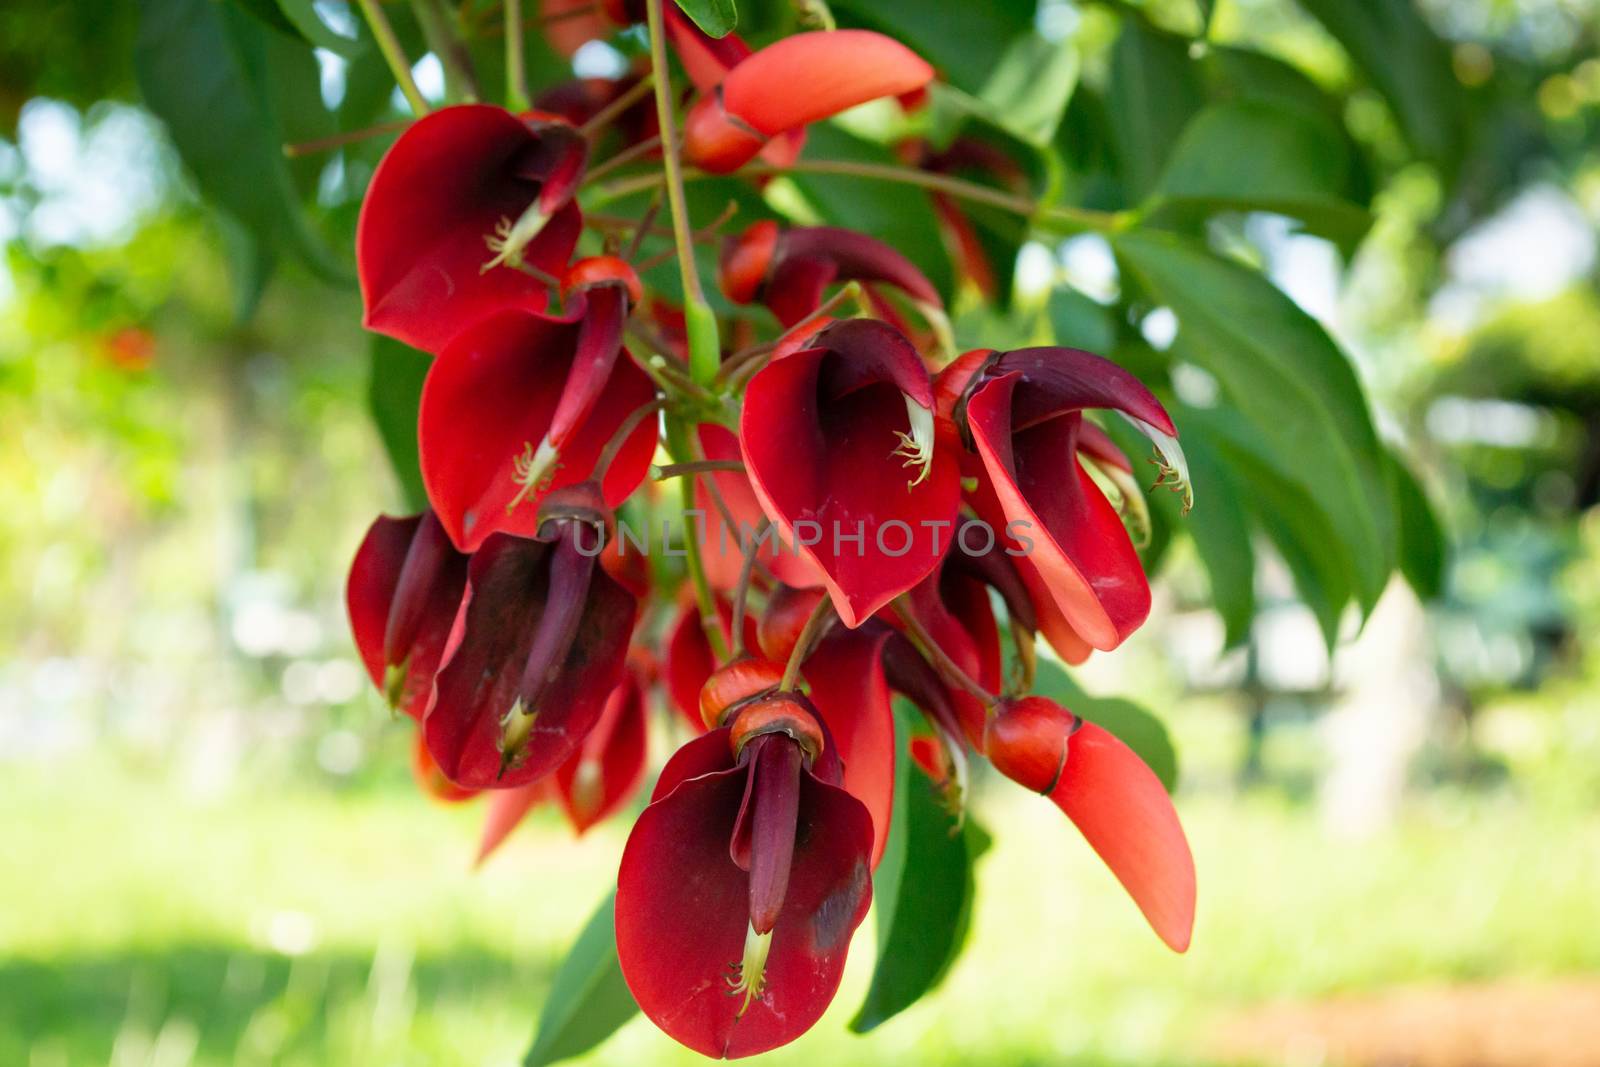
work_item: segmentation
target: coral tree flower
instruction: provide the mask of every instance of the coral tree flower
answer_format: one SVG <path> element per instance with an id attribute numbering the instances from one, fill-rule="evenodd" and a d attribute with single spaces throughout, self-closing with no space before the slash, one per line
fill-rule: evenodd
<path id="1" fill-rule="evenodd" d="M 1080 661 L 1089 649 L 1112 650 L 1146 619 L 1150 605 L 1150 591 L 1138 555 L 1117 511 L 1088 474 L 1080 454 L 1086 447 L 1103 452 L 1099 430 L 1085 431 L 1084 409 L 1101 408 L 1118 411 L 1154 441 L 1162 457 L 1162 478 L 1187 492 L 1187 474 L 1173 423 L 1159 402 L 1133 375 L 1099 356 L 1069 348 L 1041 347 L 1001 353 L 982 351 L 967 353 L 940 374 L 940 408 L 950 410 L 980 462 L 968 466 L 981 484 L 969 497 L 981 517 L 1022 544 L 1026 556 L 1018 559 L 1018 570 L 1034 590 L 1041 629 L 1066 659 Z"/>
<path id="2" fill-rule="evenodd" d="M 432 696 L 434 675 L 438 670 L 467 581 L 468 557 L 455 549 L 439 519 L 431 510 L 405 518 L 378 517 L 370 527 L 351 566 L 346 589 L 347 608 L 356 645 L 370 678 L 393 709 L 420 721 Z"/>
<path id="3" fill-rule="evenodd" d="M 378 166 L 362 206 L 357 229 L 357 263 L 367 327 L 434 354 L 459 333 L 492 312 L 508 305 L 539 309 L 548 303 L 545 284 L 516 267 L 520 262 L 560 277 L 581 231 L 581 217 L 570 199 L 587 161 L 587 142 L 567 121 L 534 113 L 520 118 L 497 106 L 472 104 L 444 108 L 416 121 L 399 137 Z"/>
<path id="4" fill-rule="evenodd" d="M 819 332 L 804 349 L 775 359 L 750 379 L 741 416 L 740 445 L 752 488 L 782 538 L 817 567 L 842 622 L 853 628 L 932 572 L 949 545 L 960 496 L 957 447 L 950 422 L 935 415 L 932 386 L 921 358 L 902 334 L 881 322 L 861 319 L 839 322 Z"/>
<path id="5" fill-rule="evenodd" d="M 606 444 L 631 415 L 655 396 L 654 386 L 621 349 L 622 323 L 628 302 L 626 282 L 606 281 L 574 288 L 561 315 L 505 308 L 456 337 L 438 356 L 426 377 L 419 414 L 419 445 L 422 474 L 431 501 L 458 547 L 471 552 L 497 531 L 532 536 L 539 526 L 537 505 L 552 491 L 587 479 Z M 656 423 L 647 419 L 639 422 L 600 477 L 606 502 L 618 505 L 642 482 L 654 450 Z"/>
<path id="6" fill-rule="evenodd" d="M 672 706 L 696 733 L 703 729 L 700 702 L 701 690 L 716 668 L 716 661 L 692 592 L 685 590 L 676 616 L 667 634 L 662 673 L 666 691 Z M 732 644 L 732 607 L 727 600 L 719 596 L 715 602 L 724 646 Z M 753 622 L 747 617 L 745 621 L 744 642 L 747 648 L 754 645 L 756 636 Z"/>
<path id="7" fill-rule="evenodd" d="M 449 780 L 470 788 L 508 788 L 532 782 L 554 771 L 577 751 L 600 718 L 611 693 L 621 680 L 636 613 L 636 599 L 606 573 L 597 558 L 600 532 L 582 518 L 550 518 L 535 539 L 496 534 L 471 556 L 465 600 L 436 682 L 436 700 L 423 722 L 429 750 Z M 583 495 L 598 500 L 598 490 L 589 485 Z"/>
<path id="8" fill-rule="evenodd" d="M 616 910 L 617 947 L 623 976 L 641 1009 L 668 1035 L 706 1056 L 736 1058 L 766 1051 L 793 1040 L 815 1023 L 837 991 L 851 937 L 869 909 L 873 823 L 864 805 L 840 786 L 840 762 L 805 697 L 781 692 L 742 708 L 732 723 L 691 740 L 670 759 L 624 850 L 619 871 Z"/>
<path id="9" fill-rule="evenodd" d="M 989 723 L 985 740 L 986 755 L 1000 772 L 1028 788 L 1048 797 L 1069 817 L 1133 899 L 1157 934 L 1173 951 L 1185 952 L 1191 940 L 1197 887 L 1192 855 L 1172 802 L 1155 773 L 1117 737 L 1041 696 L 1002 701 Z"/>
<path id="10" fill-rule="evenodd" d="M 852 280 L 888 284 L 902 291 L 917 307 L 943 320 L 943 302 L 938 292 L 922 272 L 894 248 L 864 234 L 841 228 L 823 226 L 782 228 L 773 220 L 762 220 L 752 224 L 741 236 L 726 241 L 720 261 L 719 278 L 724 294 L 736 304 L 761 302 L 771 309 L 784 327 L 793 326 L 819 307 L 828 285 Z"/>
<path id="11" fill-rule="evenodd" d="M 482 864 L 538 803 L 553 798 L 575 831 L 579 836 L 623 806 L 643 781 L 647 754 L 647 723 L 644 692 L 637 674 L 631 669 L 608 697 L 599 718 L 575 753 L 551 775 L 515 789 L 496 790 L 490 794 L 476 862 Z"/>
<path id="12" fill-rule="evenodd" d="M 894 39 L 865 29 L 796 33 L 740 59 L 713 90 L 706 91 L 684 118 L 684 157 L 695 166 L 716 173 L 732 172 L 754 157 L 770 139 L 874 99 L 902 94 L 926 85 L 933 77 L 932 67 Z"/>
<path id="13" fill-rule="evenodd" d="M 701 553 L 708 580 L 716 589 L 731 590 L 736 585 L 746 547 L 755 544 L 758 562 L 784 584 L 812 588 L 822 584 L 818 569 L 772 531 L 760 532 L 766 516 L 746 475 L 736 470 L 718 470 L 695 481 L 696 507 L 703 515 L 698 524 L 701 533 Z M 740 461 L 741 455 L 738 437 L 724 426 L 705 422 L 696 429 L 702 456 L 711 461 Z"/>

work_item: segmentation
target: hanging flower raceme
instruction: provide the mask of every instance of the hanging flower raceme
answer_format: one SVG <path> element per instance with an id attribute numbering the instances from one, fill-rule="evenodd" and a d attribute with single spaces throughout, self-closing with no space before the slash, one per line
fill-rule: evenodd
<path id="1" fill-rule="evenodd" d="M 737 305 L 759 301 L 769 308 L 785 327 L 793 326 L 818 308 L 829 285 L 852 280 L 889 285 L 903 292 L 925 315 L 944 323 L 943 299 L 925 275 L 895 249 L 867 235 L 840 228 L 823 226 L 782 228 L 773 220 L 762 220 L 752 224 L 742 235 L 725 241 L 720 261 L 719 280 L 724 294 Z"/>
<path id="2" fill-rule="evenodd" d="M 432 696 L 434 676 L 439 667 L 467 583 L 468 557 L 456 550 L 435 513 L 431 511 L 400 519 L 381 516 L 372 524 L 353 561 L 347 583 L 346 602 L 355 642 L 369 676 L 392 708 L 420 721 Z"/>
<path id="3" fill-rule="evenodd" d="M 932 386 L 921 358 L 904 336 L 882 322 L 860 319 L 834 323 L 813 337 L 806 348 L 775 359 L 750 380 L 741 417 L 740 443 L 751 486 L 783 540 L 816 566 L 844 625 L 854 627 L 931 573 L 949 547 L 960 495 L 957 447 L 951 423 L 935 413 Z"/>
<path id="4" fill-rule="evenodd" d="M 419 415 L 421 473 L 430 499 L 457 546 L 471 552 L 497 531 L 529 536 L 539 529 L 538 505 L 550 492 L 598 475 L 607 503 L 618 505 L 643 481 L 655 445 L 656 420 L 642 417 L 635 422 L 602 472 L 593 470 L 612 437 L 655 398 L 654 386 L 621 347 L 623 323 L 638 282 L 626 265 L 605 256 L 579 262 L 568 275 L 567 305 L 560 315 L 517 309 L 501 310 L 458 336 L 437 356 L 425 381 Z"/>
<path id="5" fill-rule="evenodd" d="M 805 697 L 782 691 L 741 707 L 731 722 L 689 742 L 665 765 L 648 807 L 631 833 L 620 864 L 616 905 L 617 948 L 623 976 L 640 1008 L 664 1032 L 703 1055 L 732 1058 L 752 1055 L 792 1041 L 817 1021 L 837 991 L 851 937 L 869 910 L 873 824 L 867 809 L 841 786 L 841 768 L 821 722 Z"/>
<path id="6" fill-rule="evenodd" d="M 1000 702 L 987 727 L 984 751 L 997 770 L 1023 786 L 1050 798 L 1071 820 L 1125 888 L 1160 938 L 1175 951 L 1184 952 L 1190 943 L 1195 910 L 1196 887 L 1193 857 L 1169 796 L 1154 772 L 1118 738 L 1045 698 L 1034 696 Z"/>
<path id="7" fill-rule="evenodd" d="M 473 104 L 444 108 L 414 122 L 391 147 L 376 170 L 362 206 L 357 231 L 357 262 L 367 327 L 436 354 L 460 332 L 507 305 L 542 310 L 549 296 L 545 279 L 517 268 L 525 265 L 546 276 L 561 277 L 581 231 L 581 216 L 570 200 L 587 162 L 587 142 L 565 119 L 533 113 L 520 117 L 495 106 Z"/>
<path id="8" fill-rule="evenodd" d="M 576 833 L 580 835 L 619 809 L 635 793 L 643 779 L 648 748 L 645 693 L 636 669 L 629 669 L 608 697 L 598 720 L 574 753 L 553 774 L 523 786 L 490 792 L 476 860 L 480 865 L 541 801 L 555 800 Z"/>
<path id="9" fill-rule="evenodd" d="M 1080 661 L 1090 648 L 1108 650 L 1120 644 L 1148 615 L 1151 594 L 1138 556 L 1117 511 L 1084 468 L 1081 453 L 1104 453 L 1098 430 L 1085 431 L 1084 409 L 1099 408 L 1117 411 L 1154 441 L 1160 454 L 1161 478 L 1187 493 L 1187 473 L 1172 421 L 1155 397 L 1132 375 L 1104 358 L 1074 349 L 1045 347 L 1005 352 L 971 351 L 940 373 L 940 409 L 949 411 L 974 451 L 967 470 L 979 484 L 969 497 L 980 516 L 1022 548 L 1017 567 L 1034 591 L 1041 629 L 1066 659 Z"/>
<path id="10" fill-rule="evenodd" d="M 866 30 L 841 30 L 802 33 L 789 36 L 738 60 L 713 90 L 702 89 L 702 98 L 689 110 L 683 125 L 683 154 L 691 164 L 715 173 L 733 172 L 758 154 L 770 139 L 801 128 L 873 99 L 899 95 L 926 85 L 934 77 L 932 68 L 908 48 L 889 37 Z"/>
<path id="11" fill-rule="evenodd" d="M 539 534 L 533 539 L 498 533 L 473 554 L 468 572 L 467 595 L 436 681 L 436 698 L 423 723 L 429 750 L 451 781 L 472 788 L 508 788 L 533 782 L 555 770 L 576 753 L 603 713 L 608 697 L 621 680 L 636 613 L 636 599 L 606 573 L 597 556 L 610 522 L 596 485 L 585 482 L 546 502 Z"/>

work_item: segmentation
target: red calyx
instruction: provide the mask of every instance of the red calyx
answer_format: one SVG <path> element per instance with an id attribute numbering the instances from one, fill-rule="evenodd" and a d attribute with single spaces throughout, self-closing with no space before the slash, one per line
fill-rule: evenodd
<path id="1" fill-rule="evenodd" d="M 643 299 L 643 290 L 639 279 L 633 267 L 620 257 L 609 255 L 584 257 L 573 263 L 564 277 L 562 287 L 563 295 L 567 296 L 577 291 L 607 284 L 619 284 L 625 288 L 632 306 L 638 306 Z"/>

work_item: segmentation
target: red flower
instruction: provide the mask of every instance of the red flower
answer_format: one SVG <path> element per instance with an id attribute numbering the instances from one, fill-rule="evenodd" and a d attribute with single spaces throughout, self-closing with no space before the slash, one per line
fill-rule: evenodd
<path id="1" fill-rule="evenodd" d="M 869 100 L 898 95 L 927 84 L 934 75 L 931 67 L 898 41 L 864 29 L 794 34 L 738 60 L 712 92 L 702 87 L 702 99 L 691 108 L 684 121 L 684 156 L 691 164 L 716 173 L 732 172 L 754 157 L 771 138 L 821 120 Z"/>
<path id="2" fill-rule="evenodd" d="M 478 790 L 461 787 L 451 782 L 433 759 L 428 750 L 423 732 L 420 726 L 413 735 L 411 769 L 414 780 L 423 793 L 441 802 L 452 804 L 470 799 L 478 794 Z"/>
<path id="3" fill-rule="evenodd" d="M 804 696 L 786 692 L 745 707 L 731 727 L 720 728 L 689 742 L 669 761 L 628 840 L 619 869 L 616 909 L 617 944 L 622 973 L 640 1008 L 668 1035 L 704 1055 L 731 1058 L 753 1055 L 792 1041 L 817 1021 L 837 990 L 851 937 L 869 909 L 872 820 L 864 806 L 840 786 L 840 764 Z"/>
<path id="4" fill-rule="evenodd" d="M 952 426 L 933 411 L 933 391 L 922 359 L 900 333 L 878 321 L 858 319 L 835 323 L 812 338 L 810 347 L 774 360 L 749 381 L 741 420 L 740 443 L 752 488 L 784 540 L 818 567 L 840 618 L 852 628 L 928 575 L 948 548 L 961 491 Z"/>
<path id="5" fill-rule="evenodd" d="M 782 583 L 800 587 L 821 586 L 821 577 L 816 567 L 771 531 L 761 540 L 755 536 L 766 515 L 746 475 L 735 470 L 713 472 L 695 481 L 696 508 L 704 514 L 699 521 L 702 557 L 708 579 L 714 587 L 730 591 L 736 586 L 746 545 L 758 542 L 757 560 Z M 699 425 L 697 432 L 703 458 L 708 460 L 737 461 L 742 459 L 738 437 L 728 429 L 712 422 Z M 707 480 L 713 484 L 735 525 L 730 528 Z"/>
<path id="6" fill-rule="evenodd" d="M 678 613 L 668 633 L 662 672 L 668 696 L 674 708 L 693 731 L 700 732 L 704 729 L 700 709 L 700 691 L 717 666 L 695 599 L 686 589 Z M 725 599 L 717 597 L 716 607 L 725 645 L 732 640 L 732 608 Z M 745 623 L 745 647 L 754 647 L 755 628 L 747 616 Z"/>
<path id="7" fill-rule="evenodd" d="M 529 536 L 538 530 L 537 504 L 553 490 L 589 479 L 600 453 L 625 420 L 655 396 L 653 385 L 621 350 L 621 324 L 627 308 L 626 284 L 607 282 L 576 290 L 559 316 L 519 309 L 503 309 L 455 338 L 439 355 L 427 375 L 419 415 L 419 442 L 422 473 L 429 496 L 456 545 L 471 552 L 497 531 Z M 619 505 L 642 481 L 654 450 L 656 424 L 647 418 L 631 433 L 601 478 L 606 502 Z"/>
<path id="8" fill-rule="evenodd" d="M 725 295 L 736 304 L 762 301 L 787 328 L 817 309 L 829 284 L 854 280 L 885 283 L 901 289 L 916 305 L 943 320 L 943 301 L 929 280 L 897 250 L 869 236 L 841 228 L 821 226 L 782 229 L 773 220 L 762 220 L 751 225 L 743 234 L 726 242 L 720 259 L 719 281 Z"/>
<path id="9" fill-rule="evenodd" d="M 1134 900 L 1157 934 L 1175 951 L 1184 952 L 1190 943 L 1195 909 L 1196 883 L 1192 854 L 1170 798 L 1152 770 L 1118 738 L 1041 696 L 1001 702 L 990 722 L 985 741 L 986 755 L 1000 772 L 1032 790 L 1047 796 L 1071 819 Z"/>
<path id="10" fill-rule="evenodd" d="M 490 794 L 476 862 L 481 864 L 541 800 L 553 797 L 578 835 L 619 809 L 637 789 L 643 778 L 648 747 L 644 692 L 635 673 L 631 669 L 608 697 L 598 720 L 575 753 L 552 775 L 513 789 L 497 790 Z"/>
<path id="11" fill-rule="evenodd" d="M 469 569 L 467 595 L 436 683 L 436 699 L 424 722 L 430 752 L 451 781 L 471 788 L 508 788 L 534 781 L 553 771 L 575 753 L 600 718 L 609 695 L 621 680 L 636 612 L 635 598 L 608 576 L 595 557 L 600 533 L 585 522 L 550 520 L 536 540 L 496 534 L 473 555 Z"/>
<path id="12" fill-rule="evenodd" d="M 489 104 L 444 108 L 414 122 L 391 147 L 377 169 L 363 203 L 357 230 L 357 261 L 367 327 L 429 352 L 437 352 L 459 333 L 495 310 L 509 305 L 541 310 L 548 301 L 544 283 L 515 267 L 522 261 L 548 274 L 561 275 L 581 231 L 581 216 L 569 202 L 586 163 L 587 143 L 566 121 L 534 114 L 521 118 Z"/>
<path id="13" fill-rule="evenodd" d="M 370 677 L 392 708 L 420 721 L 433 694 L 433 683 L 465 589 L 469 558 L 455 550 L 437 516 L 431 510 L 401 520 L 381 515 L 370 527 L 352 563 L 347 584 L 346 599 L 355 643 Z"/>
<path id="14" fill-rule="evenodd" d="M 1155 442 L 1163 457 L 1162 475 L 1186 490 L 1187 478 L 1173 423 L 1156 398 L 1131 374 L 1103 358 L 1074 349 L 1047 347 L 1000 353 L 970 352 L 940 373 L 941 408 L 948 406 L 982 462 L 969 467 L 981 483 L 970 499 L 981 517 L 1024 549 L 1017 567 L 1034 592 L 1041 630 L 1068 660 L 1082 660 L 1087 647 L 1112 650 L 1147 618 L 1150 592 L 1139 558 L 1118 513 L 1085 470 L 1080 457 L 1086 437 L 1097 451 L 1104 435 L 1084 431 L 1083 409 L 1104 408 L 1119 411 Z"/>

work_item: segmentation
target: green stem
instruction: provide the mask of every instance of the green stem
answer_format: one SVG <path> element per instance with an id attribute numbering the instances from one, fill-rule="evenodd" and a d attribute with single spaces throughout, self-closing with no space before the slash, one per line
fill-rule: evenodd
<path id="1" fill-rule="evenodd" d="M 362 12 L 385 60 L 414 114 L 420 117 L 429 113 L 430 109 L 412 77 L 411 66 L 393 29 L 377 0 L 358 0 Z"/>
<path id="2" fill-rule="evenodd" d="M 661 0 L 647 0 L 647 13 L 658 124 L 661 132 L 664 175 L 682 281 L 691 378 L 699 385 L 708 386 L 713 383 L 720 360 L 720 347 L 716 320 L 706 300 L 695 263 L 690 224 L 683 188 L 683 174 L 679 151 L 679 141 L 669 76 Z"/>
<path id="3" fill-rule="evenodd" d="M 697 480 L 691 477 L 680 480 L 680 511 L 686 563 L 689 577 L 695 593 L 698 613 L 715 661 L 721 663 L 728 659 L 728 646 L 723 634 L 714 598 L 701 557 L 697 530 L 690 521 L 690 513 L 694 508 L 694 490 Z M 687 462 L 693 459 L 686 426 L 680 419 L 669 415 L 666 421 L 667 447 L 674 459 Z"/>
<path id="4" fill-rule="evenodd" d="M 521 12 L 521 0 L 504 0 L 504 16 L 505 20 L 507 96 L 509 110 L 519 113 L 531 107 L 531 96 L 528 85 L 524 52 L 524 34 Z"/>
<path id="5" fill-rule="evenodd" d="M 982 703 L 985 708 L 992 708 L 998 699 L 998 695 L 988 691 L 952 660 L 927 631 L 916 614 L 908 596 L 903 594 L 893 602 L 897 614 L 903 623 L 906 635 L 944 678 L 946 682 L 963 689 Z"/>
<path id="6" fill-rule="evenodd" d="M 803 662 L 833 616 L 832 598 L 823 594 L 805 623 L 787 662 L 779 686 L 779 691 L 791 691 L 796 688 Z"/>
<path id="7" fill-rule="evenodd" d="M 480 97 L 470 57 L 461 39 L 451 13 L 440 0 L 411 0 L 412 7 L 430 50 L 439 58 L 445 74 L 447 99 L 453 102 L 459 101 L 476 102 Z"/>

